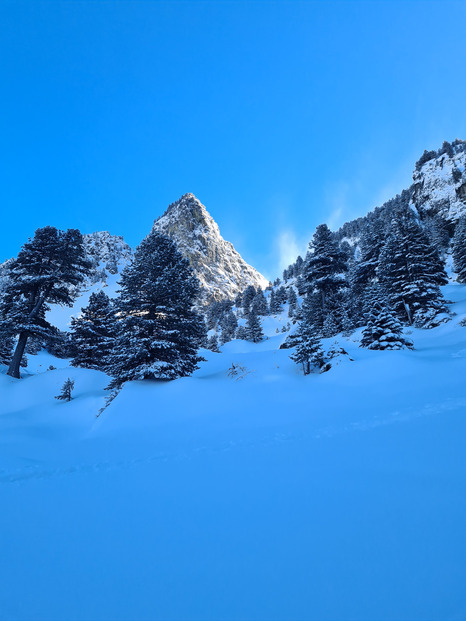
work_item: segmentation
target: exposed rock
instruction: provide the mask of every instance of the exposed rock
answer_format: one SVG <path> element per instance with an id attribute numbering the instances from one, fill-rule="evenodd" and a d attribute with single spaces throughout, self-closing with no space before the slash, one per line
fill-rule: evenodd
<path id="1" fill-rule="evenodd" d="M 466 211 L 466 143 L 458 140 L 451 144 L 447 143 L 438 151 L 426 152 L 417 164 L 413 176 L 414 183 L 413 188 L 413 204 L 421 215 L 433 216 L 437 214 L 449 222 L 454 224 Z"/>
<path id="2" fill-rule="evenodd" d="M 84 246 L 87 257 L 92 261 L 92 270 L 90 280 L 91 284 L 98 282 L 106 282 L 107 278 L 109 274 L 113 275 L 119 273 L 127 263 L 131 260 L 133 252 L 130 246 L 125 242 L 121 236 L 115 236 L 106 231 L 102 231 L 83 235 Z"/>
<path id="3" fill-rule="evenodd" d="M 264 288 L 268 285 L 268 281 L 255 269 L 246 263 L 230 242 L 224 240 L 220 233 L 218 225 L 198 199 L 191 193 L 184 195 L 177 201 L 169 206 L 165 213 L 154 222 L 154 228 L 173 239 L 177 244 L 180 251 L 189 261 L 202 286 L 202 297 L 204 302 L 208 302 L 227 298 L 232 299 L 249 285 Z"/>

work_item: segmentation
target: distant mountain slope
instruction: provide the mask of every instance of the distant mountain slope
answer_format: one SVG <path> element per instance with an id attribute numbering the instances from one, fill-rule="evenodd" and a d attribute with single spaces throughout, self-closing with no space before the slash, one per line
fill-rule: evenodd
<path id="1" fill-rule="evenodd" d="M 227 298 L 232 299 L 240 292 L 245 290 L 249 285 L 264 288 L 268 285 L 267 279 L 251 266 L 246 263 L 230 242 L 224 240 L 220 233 L 218 226 L 205 207 L 194 195 L 189 193 L 184 195 L 177 201 L 169 206 L 165 213 L 155 221 L 154 228 L 172 238 L 177 244 L 180 251 L 189 261 L 203 288 L 203 297 L 205 301 L 219 300 Z"/>

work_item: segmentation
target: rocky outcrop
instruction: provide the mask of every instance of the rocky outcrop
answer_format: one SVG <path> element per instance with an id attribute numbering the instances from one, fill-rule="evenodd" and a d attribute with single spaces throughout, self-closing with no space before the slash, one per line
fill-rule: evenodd
<path id="1" fill-rule="evenodd" d="M 413 177 L 412 195 L 413 204 L 421 215 L 432 216 L 438 215 L 447 221 L 453 224 L 466 212 L 466 145 L 464 141 L 457 140 L 452 143 L 444 143 L 443 147 L 437 151 L 425 152 L 417 164 Z"/>
<path id="2" fill-rule="evenodd" d="M 205 207 L 193 194 L 185 194 L 177 201 L 169 206 L 165 213 L 155 221 L 154 228 L 173 239 L 177 244 L 180 251 L 189 261 L 201 284 L 203 301 L 208 302 L 227 298 L 232 299 L 249 285 L 265 288 L 268 282 L 258 271 L 246 263 L 230 242 L 224 240 L 220 233 L 218 226 Z"/>
<path id="3" fill-rule="evenodd" d="M 125 242 L 121 236 L 115 236 L 106 231 L 90 233 L 83 236 L 84 246 L 87 258 L 91 260 L 92 266 L 90 280 L 91 284 L 98 282 L 105 283 L 109 275 L 114 275 L 120 272 L 127 263 L 131 260 L 133 252 L 130 246 Z"/>

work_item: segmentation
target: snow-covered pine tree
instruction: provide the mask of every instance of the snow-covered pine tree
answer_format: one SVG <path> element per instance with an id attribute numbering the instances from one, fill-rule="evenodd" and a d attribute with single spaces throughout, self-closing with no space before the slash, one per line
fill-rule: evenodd
<path id="1" fill-rule="evenodd" d="M 452 254 L 453 256 L 454 268 L 457 274 L 458 281 L 464 283 L 466 282 L 466 216 L 462 216 L 457 223 L 453 239 L 453 249 Z"/>
<path id="2" fill-rule="evenodd" d="M 91 293 L 88 306 L 82 309 L 80 316 L 71 320 L 71 339 L 74 355 L 72 362 L 72 366 L 101 370 L 105 370 L 108 357 L 112 351 L 114 341 L 116 334 L 116 321 L 113 306 L 109 298 L 104 292 Z"/>
<path id="3" fill-rule="evenodd" d="M 249 313 L 250 306 L 257 292 L 253 285 L 249 285 L 244 292 L 242 298 L 242 303 L 243 313 L 246 318 Z"/>
<path id="4" fill-rule="evenodd" d="M 288 291 L 288 300 L 289 304 L 288 315 L 290 318 L 294 318 L 298 305 L 298 299 L 294 287 L 290 287 Z"/>
<path id="5" fill-rule="evenodd" d="M 72 400 L 72 392 L 74 388 L 74 380 L 68 378 L 64 383 L 61 390 L 61 393 L 55 397 L 58 400 L 68 401 L 68 402 Z"/>
<path id="6" fill-rule="evenodd" d="M 385 231 L 386 223 L 384 219 L 380 217 L 373 217 L 362 229 L 360 235 L 359 244 L 360 254 L 359 259 L 354 265 L 351 271 L 350 276 L 351 285 L 353 289 L 362 290 L 367 284 L 376 280 L 378 262 L 380 253 L 385 241 Z"/>
<path id="7" fill-rule="evenodd" d="M 8 365 L 11 360 L 13 352 L 14 341 L 11 336 L 5 335 L 0 334 L 0 365 Z"/>
<path id="8" fill-rule="evenodd" d="M 378 263 L 377 274 L 381 283 L 386 290 L 392 307 L 399 318 L 406 321 L 411 325 L 414 323 L 421 327 L 429 327 L 436 315 L 446 310 L 445 302 L 438 286 L 448 283 L 444 268 L 444 264 L 435 248 L 431 246 L 426 234 L 418 223 L 410 208 L 396 210 L 390 226 L 388 236 L 380 254 Z"/>
<path id="9" fill-rule="evenodd" d="M 237 327 L 235 338 L 239 340 L 248 340 L 248 334 L 246 326 L 241 325 Z"/>
<path id="10" fill-rule="evenodd" d="M 220 353 L 218 339 L 218 337 L 216 333 L 214 334 L 208 338 L 207 343 L 207 349 L 211 351 L 216 353 Z"/>
<path id="11" fill-rule="evenodd" d="M 278 294 L 276 289 L 272 289 L 270 296 L 270 313 L 273 315 L 280 314 L 283 310 L 281 302 L 281 297 L 279 293 Z"/>
<path id="12" fill-rule="evenodd" d="M 251 309 L 248 315 L 246 323 L 246 328 L 247 340 L 257 343 L 263 340 L 264 336 L 260 319 L 255 312 Z"/>
<path id="13" fill-rule="evenodd" d="M 323 354 L 318 336 L 317 337 L 314 327 L 308 321 L 302 320 L 297 329 L 290 339 L 290 346 L 295 347 L 295 352 L 289 356 L 297 365 L 301 364 L 305 375 L 309 374 L 313 368 L 320 369 L 323 363 Z"/>
<path id="14" fill-rule="evenodd" d="M 308 319 L 317 330 L 322 330 L 325 318 L 329 311 L 327 300 L 331 294 L 335 295 L 349 285 L 345 276 L 348 268 L 345 254 L 340 248 L 337 241 L 327 226 L 323 224 L 318 226 L 309 245 L 309 250 L 302 270 L 301 285 L 305 294 L 319 298 L 317 303 L 309 301 L 309 308 L 313 309 Z"/>
<path id="15" fill-rule="evenodd" d="M 45 314 L 49 304 L 53 303 L 71 306 L 75 298 L 77 289 L 89 272 L 90 264 L 85 256 L 82 235 L 78 230 L 72 229 L 61 231 L 49 226 L 37 230 L 33 239 L 24 244 L 16 259 L 8 264 L 8 276 L 0 304 L 0 331 L 4 334 L 12 336 L 18 335 L 18 341 L 8 369 L 8 375 L 17 378 L 21 377 L 19 370 L 29 337 L 33 336 L 43 339 L 53 336 L 54 329 L 46 319 Z"/>
<path id="16" fill-rule="evenodd" d="M 141 379 L 162 379 L 169 380 L 189 375 L 196 369 L 199 360 L 198 348 L 204 337 L 205 324 L 202 317 L 193 307 L 199 292 L 199 283 L 192 271 L 187 260 L 183 258 L 172 240 L 153 229 L 136 250 L 133 262 L 123 271 L 120 283 L 120 294 L 116 302 L 117 315 L 119 320 L 116 340 L 107 368 L 113 379 L 109 388 L 119 387 L 126 381 Z"/>
<path id="17" fill-rule="evenodd" d="M 255 313 L 260 316 L 266 316 L 269 312 L 269 308 L 264 293 L 262 289 L 258 289 L 254 298 L 251 303 L 251 308 L 254 308 Z"/>
<path id="18" fill-rule="evenodd" d="M 402 325 L 396 316 L 392 313 L 388 307 L 376 302 L 371 312 L 369 313 L 367 325 L 362 332 L 360 346 L 370 349 L 377 350 L 393 350 L 405 348 L 413 349 L 413 345 L 411 341 L 403 336 Z"/>
<path id="19" fill-rule="evenodd" d="M 227 313 L 222 315 L 219 321 L 219 325 L 221 329 L 220 344 L 223 345 L 228 342 L 235 338 L 235 334 L 238 324 L 237 318 L 232 310 Z"/>

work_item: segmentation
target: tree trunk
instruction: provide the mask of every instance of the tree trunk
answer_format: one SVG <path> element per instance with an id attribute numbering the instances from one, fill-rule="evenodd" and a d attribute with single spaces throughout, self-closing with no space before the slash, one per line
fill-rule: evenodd
<path id="1" fill-rule="evenodd" d="M 23 357 L 27 341 L 29 336 L 28 332 L 21 332 L 18 341 L 17 345 L 8 369 L 7 374 L 8 375 L 15 378 L 20 379 L 20 366 L 22 358 Z"/>
<path id="2" fill-rule="evenodd" d="M 404 307 L 408 317 L 409 324 L 411 325 L 413 324 L 411 312 L 409 305 L 407 304 L 405 300 L 403 300 Z"/>

